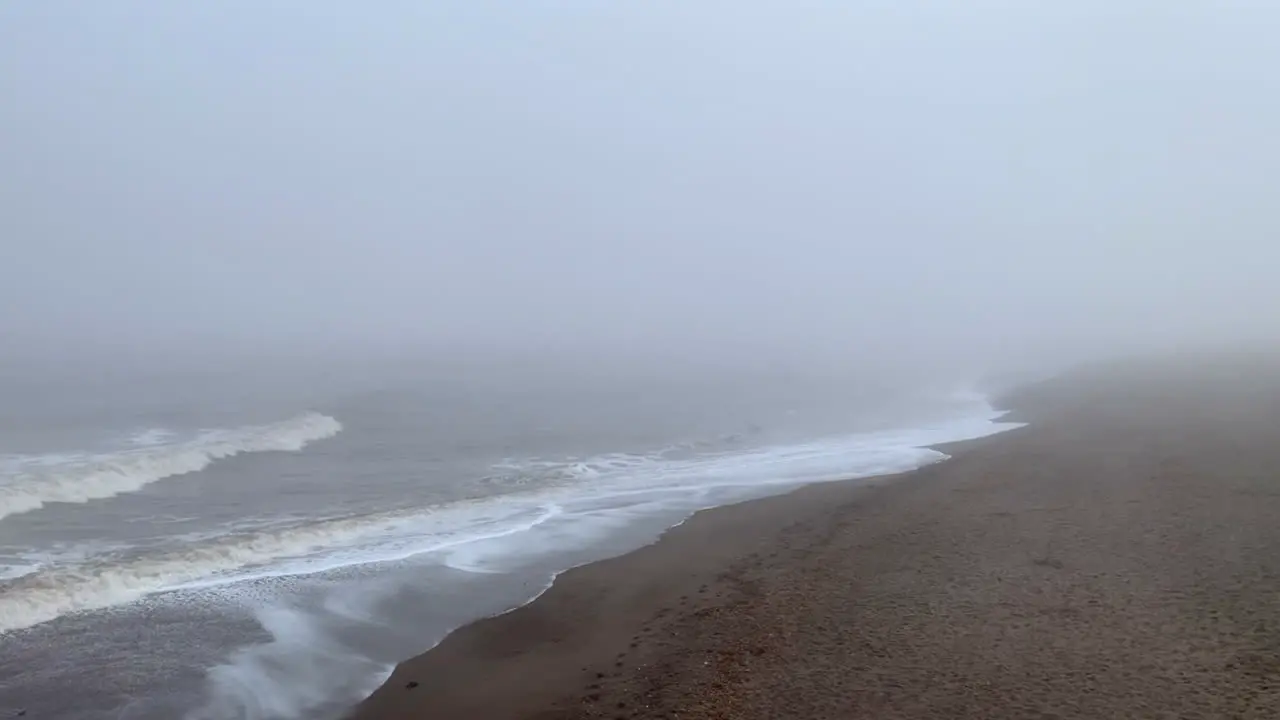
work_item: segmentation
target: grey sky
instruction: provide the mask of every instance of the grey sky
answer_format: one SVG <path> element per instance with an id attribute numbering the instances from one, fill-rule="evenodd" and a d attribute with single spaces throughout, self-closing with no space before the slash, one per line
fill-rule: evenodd
<path id="1" fill-rule="evenodd" d="M 0 343 L 54 348 L 357 344 L 384 348 L 666 348 L 668 352 L 762 352 L 794 347 L 827 358 L 869 348 L 1051 349 L 1269 333 L 1280 328 L 1280 220 L 1272 196 L 1280 167 L 1277 11 L 1267 3 L 761 2 L 44 2 L 0 5 Z"/>

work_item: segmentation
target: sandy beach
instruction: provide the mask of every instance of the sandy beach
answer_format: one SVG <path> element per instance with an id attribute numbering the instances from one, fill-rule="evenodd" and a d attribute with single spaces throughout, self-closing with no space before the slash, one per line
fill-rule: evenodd
<path id="1" fill-rule="evenodd" d="M 809 487 L 788 495 L 703 512 L 638 552 L 569 571 L 530 605 L 458 630 L 432 651 L 402 664 L 386 684 L 355 711 L 357 720 L 533 718 L 722 718 L 1272 718 L 1280 715 L 1280 365 L 1273 358 L 1235 357 L 1095 370 L 1029 388 L 1004 399 L 1028 428 L 946 449 L 954 459 L 913 473 L 874 481 Z"/>

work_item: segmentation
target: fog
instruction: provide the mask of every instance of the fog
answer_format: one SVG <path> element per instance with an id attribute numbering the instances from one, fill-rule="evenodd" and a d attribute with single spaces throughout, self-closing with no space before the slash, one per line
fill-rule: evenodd
<path id="1" fill-rule="evenodd" d="M 866 357 L 979 365 L 1058 362 L 1175 346 L 1268 340 L 1280 326 L 1280 223 L 1272 196 L 1280 160 L 1280 94 L 1274 89 L 1276 10 L 1259 3 L 587 2 L 202 2 L 4 3 L 0 11 L 0 353 L 13 357 L 151 360 L 252 355 L 502 358 L 551 363 L 617 360 L 711 366 L 758 361 L 827 368 Z"/>

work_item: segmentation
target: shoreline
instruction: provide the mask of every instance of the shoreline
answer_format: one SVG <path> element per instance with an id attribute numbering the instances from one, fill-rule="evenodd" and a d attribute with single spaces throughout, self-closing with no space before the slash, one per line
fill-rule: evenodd
<path id="1" fill-rule="evenodd" d="M 696 542 L 698 536 L 714 531 L 703 525 L 713 525 L 716 532 L 724 528 L 719 523 L 727 522 L 735 526 L 739 523 L 718 516 L 722 514 L 749 515 L 748 525 L 768 525 L 764 516 L 755 506 L 768 506 L 780 501 L 820 490 L 837 491 L 833 494 L 844 502 L 848 493 L 864 490 L 918 473 L 933 465 L 900 473 L 809 484 L 778 495 L 749 499 L 697 511 L 682 521 L 664 530 L 653 542 L 616 556 L 586 562 L 556 573 L 544 589 L 523 603 L 496 614 L 471 621 L 451 631 L 435 645 L 398 665 L 383 685 L 345 716 L 345 720 L 410 717 L 392 709 L 392 715 L 384 715 L 386 707 L 378 701 L 399 689 L 414 690 L 430 686 L 430 681 L 419 679 L 421 675 L 449 661 L 436 661 L 441 653 L 455 651 L 454 645 L 462 645 L 459 652 L 470 653 L 473 642 L 488 642 L 492 633 L 502 634 L 506 630 L 489 627 L 544 602 L 560 602 L 560 597 L 553 595 L 561 586 L 596 580 L 579 576 L 614 571 L 613 565 L 621 564 L 617 571 L 630 574 L 639 556 L 655 553 L 666 554 L 669 544 L 677 552 L 683 552 L 691 541 Z M 945 444 L 948 446 L 983 442 L 984 438 Z M 428 717 L 456 717 L 446 712 L 435 710 Z M 732 553 L 712 559 L 710 563 L 725 562 L 731 559 Z M 679 603 L 684 606 L 693 590 L 679 596 Z M 664 571 L 645 561 L 645 571 Z M 694 537 L 684 537 L 685 528 L 694 528 Z M 563 592 L 567 595 L 576 595 L 578 588 L 573 587 Z M 701 584 L 696 591 L 700 596 L 707 593 Z M 595 672 L 594 677 L 600 680 L 603 673 Z M 706 572 L 706 566 L 700 564 L 698 570 Z M 741 531 L 742 527 L 732 527 L 732 531 Z M 526 620 L 519 616 L 517 624 Z M 615 659 L 611 665 L 619 668 Z"/>
<path id="2" fill-rule="evenodd" d="M 1280 609 L 1265 600 L 1280 592 L 1280 509 L 1280 489 L 1269 486 L 1280 458 L 1280 374 L 1268 364 L 1251 368 L 1151 367 L 1085 374 L 1024 389 L 1000 404 L 1030 426 L 939 448 L 952 459 L 903 474 L 805 486 L 787 494 L 704 510 L 638 551 L 565 571 L 542 594 L 519 608 L 458 628 L 431 650 L 405 662 L 350 715 L 357 720 L 408 718 L 714 718 L 1151 717 L 1167 711 L 1181 717 L 1271 717 L 1280 712 L 1280 634 L 1271 645 L 1269 627 L 1280 627 Z"/>
<path id="3" fill-rule="evenodd" d="M 537 605 L 564 584 L 578 583 L 580 574 L 590 575 L 596 572 L 612 572 L 614 563 L 624 565 L 619 571 L 630 574 L 633 556 L 660 553 L 665 557 L 670 544 L 673 551 L 683 554 L 688 542 L 706 534 L 716 534 L 730 526 L 732 531 L 740 531 L 746 526 L 771 527 L 768 519 L 779 510 L 773 506 L 792 498 L 806 508 L 826 508 L 833 500 L 843 502 L 889 483 L 901 482 L 912 476 L 953 461 L 958 453 L 964 453 L 1025 429 L 1028 424 L 1020 419 L 1007 419 L 1013 411 L 1006 411 L 995 422 L 1016 422 L 1018 426 L 983 437 L 931 445 L 924 448 L 944 453 L 947 457 L 914 469 L 901 472 L 805 484 L 780 494 L 747 499 L 699 510 L 661 532 L 652 542 L 619 555 L 589 561 L 555 573 L 543 589 L 520 604 L 498 613 L 470 621 L 450 631 L 434 645 L 399 664 L 379 688 L 344 715 L 342 720 L 357 720 L 407 717 L 398 709 L 387 715 L 381 699 L 399 689 L 416 690 L 429 684 L 415 677 L 424 671 L 416 666 L 453 649 L 453 645 L 470 643 L 472 633 L 484 633 L 487 626 Z M 703 559 L 714 564 L 730 560 L 737 552 L 732 551 Z M 429 717 L 455 717 L 448 711 L 433 711 Z M 785 510 L 776 518 L 791 521 Z M 571 588 L 566 594 L 576 594 L 578 588 Z M 707 594 L 700 585 L 698 595 Z"/>

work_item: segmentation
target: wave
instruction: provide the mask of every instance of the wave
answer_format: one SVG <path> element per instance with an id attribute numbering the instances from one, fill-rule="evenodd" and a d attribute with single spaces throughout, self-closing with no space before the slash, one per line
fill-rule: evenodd
<path id="1" fill-rule="evenodd" d="M 587 481 L 622 471 L 633 471 L 645 465 L 652 464 L 661 458 L 657 455 L 649 456 L 625 453 L 613 453 L 584 459 L 551 460 L 537 459 L 517 460 L 509 459 L 492 466 L 494 473 L 481 479 L 484 484 L 516 488 L 528 486 L 543 489 Z"/>
<path id="2" fill-rule="evenodd" d="M 318 711 L 336 697 L 362 698 L 371 694 L 388 679 L 395 665 L 369 658 L 326 626 L 321 617 L 296 608 L 274 605 L 257 609 L 254 614 L 262 629 L 270 635 L 270 641 L 238 650 L 223 663 L 210 669 L 207 676 L 208 698 L 204 704 L 183 714 L 184 720 L 219 720 L 229 718 L 297 718 L 329 715 Z M 298 657 L 307 657 L 306 662 L 298 662 Z"/>
<path id="3" fill-rule="evenodd" d="M 448 544 L 440 560 L 450 569 L 493 574 L 532 566 L 527 560 L 573 550 L 572 560 L 557 566 L 558 570 L 635 545 L 614 544 L 606 539 L 648 516 L 666 517 L 663 527 L 679 523 L 700 509 L 800 483 L 861 477 L 904 471 L 944 459 L 947 455 L 925 446 L 938 442 L 974 438 L 1010 429 L 1016 425 L 997 422 L 1001 413 L 977 404 L 972 417 L 923 427 L 829 438 L 808 443 L 745 448 L 693 456 L 665 450 L 648 455 L 612 454 L 591 457 L 511 459 L 495 466 L 490 481 L 519 487 L 514 493 L 481 501 L 487 503 L 532 502 L 534 496 L 544 501 L 543 513 L 535 518 L 526 514 L 519 525 L 505 520 L 499 533 L 493 508 L 482 512 L 490 531 Z M 328 597 L 322 610 L 281 607 L 273 602 L 256 614 L 271 641 L 243 647 L 207 672 L 205 705 L 185 716 L 187 720 L 316 715 L 322 705 L 369 696 L 369 688 L 353 689 L 355 680 L 385 678 L 386 646 L 356 646 L 341 639 L 386 632 L 385 615 L 370 616 L 394 592 L 398 606 L 414 605 L 406 598 L 421 597 L 423 603 L 438 602 L 436 580 L 406 590 L 407 583 L 345 586 L 342 592 Z M 541 588 L 526 583 L 524 601 L 528 603 L 550 587 L 558 572 L 550 572 Z M 431 512 L 436 529 L 454 525 L 459 517 L 440 508 Z M 346 687 L 331 683 L 333 677 L 346 678 Z"/>
<path id="4" fill-rule="evenodd" d="M 334 521 L 299 531 L 251 533 L 227 538 L 201 546 L 160 556 L 117 562 L 111 556 L 99 557 L 88 562 L 26 575 L 0 585 L 0 633 L 33 626 L 72 612 L 105 608 L 134 601 L 153 593 L 175 589 L 179 586 L 222 573 L 317 549 L 333 541 L 352 538 L 354 524 Z"/>
<path id="5" fill-rule="evenodd" d="M 157 593 L 179 590 L 198 590 L 250 580 L 316 573 L 354 565 L 398 560 L 460 544 L 503 537 L 529 529 L 556 517 L 561 510 L 552 504 L 502 509 L 489 507 L 484 502 L 465 501 L 444 505 L 399 512 L 331 519 L 270 531 L 233 533 L 191 548 L 153 556 L 122 560 L 111 554 L 95 556 L 79 564 L 55 567 L 0 582 L 0 634 L 37 625 L 71 613 L 123 605 Z"/>
<path id="6" fill-rule="evenodd" d="M 83 503 L 133 492 L 159 480 L 202 470 L 215 461 L 244 453 L 275 451 L 298 451 L 308 444 L 337 434 L 343 428 L 336 419 L 317 413 L 308 413 L 278 423 L 204 432 L 193 440 L 100 454 L 6 458 L 0 477 L 0 519 L 13 515 L 38 510 L 50 503 Z"/>
<path id="7" fill-rule="evenodd" d="M 150 429 L 141 430 L 132 434 L 127 438 L 127 442 L 131 445 L 137 447 L 147 447 L 160 445 L 173 438 L 174 432 L 164 428 L 148 428 Z"/>
<path id="8" fill-rule="evenodd" d="M 302 524 L 223 531 L 221 535 L 200 538 L 195 545 L 145 557 L 129 556 L 127 551 L 96 555 L 75 563 L 49 567 L 0 583 L 0 634 L 36 625 L 70 613 L 122 605 L 168 590 L 234 592 L 243 581 L 314 574 L 346 567 L 401 560 L 436 552 L 443 565 L 470 573 L 505 572 L 534 557 L 593 546 L 635 520 L 652 515 L 678 520 L 697 510 L 808 483 L 866 477 L 906 471 L 947 458 L 929 445 L 976 438 L 1018 427 L 1016 423 L 997 422 L 1003 413 L 984 406 L 968 417 L 925 426 L 826 438 L 806 443 L 761 447 L 677 459 L 620 453 L 549 461 L 541 458 L 500 463 L 490 481 L 515 487 L 493 495 L 427 506 L 405 507 L 384 513 L 315 519 Z"/>
<path id="9" fill-rule="evenodd" d="M 33 564 L 0 564 L 0 583 L 30 575 L 39 570 L 39 565 Z"/>

